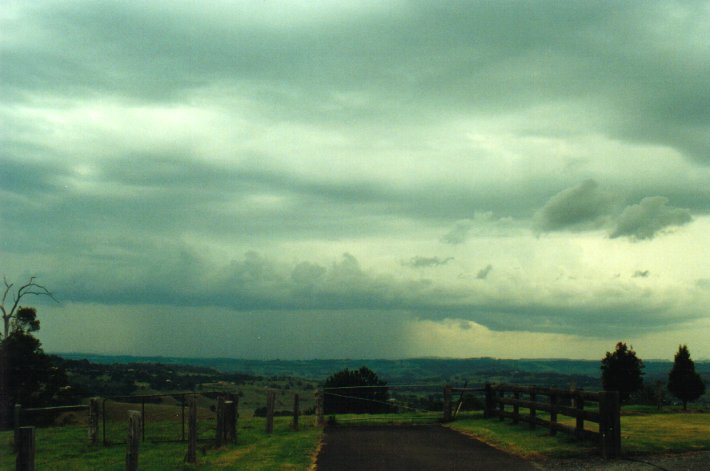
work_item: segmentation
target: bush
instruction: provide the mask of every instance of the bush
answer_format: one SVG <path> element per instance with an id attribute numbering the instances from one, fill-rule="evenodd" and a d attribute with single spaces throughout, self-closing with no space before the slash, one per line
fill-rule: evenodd
<path id="1" fill-rule="evenodd" d="M 391 411 L 391 407 L 388 402 L 389 393 L 385 382 L 380 380 L 373 371 L 364 366 L 357 370 L 344 369 L 330 376 L 324 384 L 324 414 L 343 413 L 383 413 Z"/>

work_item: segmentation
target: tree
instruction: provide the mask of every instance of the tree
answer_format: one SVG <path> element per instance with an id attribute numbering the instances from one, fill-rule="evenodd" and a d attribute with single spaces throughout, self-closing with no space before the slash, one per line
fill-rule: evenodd
<path id="1" fill-rule="evenodd" d="M 30 295 L 42 295 L 47 296 L 56 301 L 52 293 L 45 287 L 35 282 L 36 277 L 32 276 L 25 284 L 20 286 L 13 294 L 9 307 L 6 303 L 15 283 L 9 283 L 5 277 L 3 279 L 5 287 L 0 304 L 0 311 L 2 312 L 3 326 L 3 338 L 7 338 L 11 331 L 19 328 L 25 330 L 35 331 L 39 329 L 39 322 L 36 318 L 36 312 L 34 312 L 34 318 L 30 321 L 27 319 L 23 319 L 23 315 L 31 314 L 27 310 L 22 308 L 19 304 L 23 297 Z"/>
<path id="2" fill-rule="evenodd" d="M 53 358 L 42 351 L 40 341 L 29 333 L 18 330 L 13 332 L 0 343 L 0 355 L 7 360 L 7 366 L 5 372 L 5 385 L 10 404 L 20 403 L 24 407 L 40 407 L 50 405 L 61 401 L 63 395 L 69 393 L 66 389 L 67 379 L 64 369 L 57 366 Z"/>
<path id="3" fill-rule="evenodd" d="M 614 390 L 619 392 L 621 401 L 626 401 L 632 392 L 639 390 L 643 386 L 642 369 L 644 368 L 643 361 L 637 357 L 633 347 L 628 347 L 624 342 L 618 342 L 613 353 L 607 352 L 601 363 L 602 379 L 602 383 L 604 390 L 610 391 Z"/>
<path id="4" fill-rule="evenodd" d="M 696 400 L 705 393 L 705 386 L 699 374 L 695 372 L 695 363 L 690 359 L 690 355 L 686 345 L 680 345 L 677 353 L 675 354 L 673 366 L 669 374 L 668 389 L 671 393 L 683 402 L 683 409 L 687 411 L 687 402 Z"/>
<path id="5" fill-rule="evenodd" d="M 380 380 L 376 373 L 364 366 L 357 370 L 344 369 L 330 376 L 324 383 L 324 413 L 381 413 L 389 411 L 390 407 L 388 400 L 388 389 L 385 382 Z"/>
<path id="6" fill-rule="evenodd" d="M 31 334 L 39 329 L 40 325 L 35 308 L 23 307 L 18 303 L 27 295 L 44 295 L 56 300 L 49 290 L 35 281 L 37 277 L 30 277 L 28 281 L 13 292 L 14 283 L 10 283 L 4 278 L 4 289 L 0 301 L 3 323 L 3 334 L 0 340 L 0 427 L 8 427 L 10 420 L 10 411 L 14 403 L 20 403 L 27 407 L 45 405 L 57 400 L 67 382 L 64 370 L 55 366 L 53 359 L 42 351 L 40 341 Z"/>

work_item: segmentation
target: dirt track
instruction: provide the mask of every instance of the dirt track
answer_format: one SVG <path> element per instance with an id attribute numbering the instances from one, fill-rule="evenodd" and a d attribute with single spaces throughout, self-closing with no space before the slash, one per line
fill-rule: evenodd
<path id="1" fill-rule="evenodd" d="M 533 466 L 520 458 L 502 452 L 480 442 L 438 425 L 424 426 L 369 426 L 335 427 L 326 430 L 323 446 L 317 460 L 317 471 L 378 471 L 410 471 L 414 470 L 431 471 L 498 470 L 512 471 L 535 470 Z"/>

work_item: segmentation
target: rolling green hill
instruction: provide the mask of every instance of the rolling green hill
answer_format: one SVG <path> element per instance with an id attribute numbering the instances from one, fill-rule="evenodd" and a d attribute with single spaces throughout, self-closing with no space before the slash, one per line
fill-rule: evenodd
<path id="1" fill-rule="evenodd" d="M 516 360 L 488 358 L 454 359 L 425 358 L 419 359 L 387 360 L 253 360 L 227 358 L 188 358 L 166 357 L 114 356 L 73 353 L 59 353 L 61 357 L 68 359 L 85 359 L 98 364 L 131 363 L 158 363 L 166 365 L 186 365 L 210 368 L 226 373 L 238 372 L 243 374 L 268 377 L 298 377 L 318 381 L 322 381 L 334 372 L 347 368 L 353 369 L 366 365 L 390 384 L 420 382 L 453 382 L 468 380 L 472 382 L 503 381 L 557 385 L 567 385 L 574 381 L 577 387 L 599 388 L 600 361 L 560 359 L 520 359 Z M 645 379 L 647 383 L 666 379 L 672 365 L 671 361 L 655 360 L 645 360 Z M 695 369 L 705 378 L 710 378 L 710 362 L 698 361 Z"/>

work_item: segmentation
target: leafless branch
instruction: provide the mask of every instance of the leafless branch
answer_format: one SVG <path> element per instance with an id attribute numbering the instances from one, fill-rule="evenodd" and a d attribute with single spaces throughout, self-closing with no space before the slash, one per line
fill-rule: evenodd
<path id="1" fill-rule="evenodd" d="M 31 276 L 28 281 L 28 282 L 18 288 L 14 295 L 12 307 L 8 311 L 5 306 L 5 302 L 14 284 L 8 282 L 6 277 L 3 277 L 5 288 L 0 306 L 4 323 L 4 335 L 7 336 L 8 332 L 9 320 L 14 317 L 19 304 L 22 298 L 27 295 L 40 295 L 47 296 L 56 302 L 60 303 L 46 287 L 35 282 L 36 276 Z"/>
<path id="2" fill-rule="evenodd" d="M 6 277 L 4 276 L 3 275 L 3 280 L 5 285 L 5 289 L 3 293 L 2 301 L 2 305 L 4 306 L 7 296 L 9 292 L 14 284 L 8 282 Z"/>

